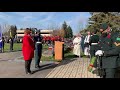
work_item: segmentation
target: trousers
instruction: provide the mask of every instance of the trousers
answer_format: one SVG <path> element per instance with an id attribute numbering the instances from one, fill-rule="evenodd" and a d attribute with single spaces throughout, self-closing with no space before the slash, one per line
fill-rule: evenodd
<path id="1" fill-rule="evenodd" d="M 42 44 L 36 43 L 35 46 L 35 66 L 39 66 L 40 61 L 42 54 Z"/>
<path id="2" fill-rule="evenodd" d="M 30 68 L 32 59 L 28 60 L 26 60 L 25 63 L 25 69 L 26 73 L 31 72 Z"/>

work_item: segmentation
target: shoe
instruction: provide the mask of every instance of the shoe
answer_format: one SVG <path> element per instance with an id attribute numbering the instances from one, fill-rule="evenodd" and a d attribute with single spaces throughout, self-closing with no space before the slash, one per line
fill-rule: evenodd
<path id="1" fill-rule="evenodd" d="M 33 74 L 33 72 L 26 72 L 26 74 L 30 74 L 29 75 Z"/>
<path id="2" fill-rule="evenodd" d="M 98 69 L 96 69 L 92 71 L 92 73 L 97 75 L 98 76 L 99 76 L 99 72 Z"/>
<path id="3" fill-rule="evenodd" d="M 38 66 L 35 66 L 35 68 L 40 69 L 42 67 Z"/>

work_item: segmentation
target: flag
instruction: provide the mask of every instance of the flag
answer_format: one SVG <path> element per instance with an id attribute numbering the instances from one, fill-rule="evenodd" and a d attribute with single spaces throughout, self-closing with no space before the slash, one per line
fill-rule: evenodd
<path id="1" fill-rule="evenodd" d="M 12 34 L 10 30 L 10 36 L 12 39 Z"/>

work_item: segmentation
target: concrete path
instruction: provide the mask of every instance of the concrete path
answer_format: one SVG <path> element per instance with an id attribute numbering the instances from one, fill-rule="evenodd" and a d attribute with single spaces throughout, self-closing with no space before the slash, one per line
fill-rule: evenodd
<path id="1" fill-rule="evenodd" d="M 23 56 L 22 55 L 21 51 L 18 52 L 14 52 L 4 53 L 0 53 L 0 78 L 42 78 L 46 77 L 46 76 L 57 64 L 55 62 L 51 61 L 45 61 L 41 62 L 41 68 L 39 70 L 34 68 L 35 67 L 34 58 L 31 65 L 31 71 L 32 71 L 35 73 L 31 75 L 26 75 L 24 65 L 24 60 L 19 59 L 19 57 Z"/>

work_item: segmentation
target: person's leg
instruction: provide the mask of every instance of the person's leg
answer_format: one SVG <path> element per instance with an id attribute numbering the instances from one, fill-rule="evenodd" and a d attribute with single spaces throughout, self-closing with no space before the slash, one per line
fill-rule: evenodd
<path id="1" fill-rule="evenodd" d="M 14 42 L 12 40 L 12 49 L 13 51 L 13 46 Z"/>
<path id="2" fill-rule="evenodd" d="M 28 60 L 26 60 L 25 63 L 25 70 L 26 74 L 29 72 L 28 67 Z"/>
<path id="3" fill-rule="evenodd" d="M 40 63 L 40 62 L 42 54 L 42 44 L 40 44 L 39 49 L 38 61 L 38 66 L 41 66 L 39 65 Z"/>
<path id="4" fill-rule="evenodd" d="M 31 70 L 30 70 L 32 59 L 31 59 L 29 60 L 28 61 L 28 72 L 31 73 Z"/>
<path id="5" fill-rule="evenodd" d="M 39 67 L 38 66 L 38 57 L 39 59 L 38 54 L 38 45 L 36 43 L 35 48 L 36 48 L 35 51 L 35 68 Z"/>
<path id="6" fill-rule="evenodd" d="M 38 58 L 36 64 L 38 68 L 40 68 L 40 64 L 39 66 L 40 63 L 40 61 L 42 54 L 42 44 L 39 44 L 38 47 Z"/>
<path id="7" fill-rule="evenodd" d="M 12 51 L 12 45 L 10 41 L 10 51 Z"/>
<path id="8" fill-rule="evenodd" d="M 3 44 L 3 53 L 4 51 L 4 42 Z"/>
<path id="9" fill-rule="evenodd" d="M 0 48 L 0 54 L 2 52 L 2 48 Z"/>
<path id="10" fill-rule="evenodd" d="M 106 74 L 106 78 L 115 78 L 115 73 L 116 69 L 112 68 L 109 68 L 105 69 Z"/>

